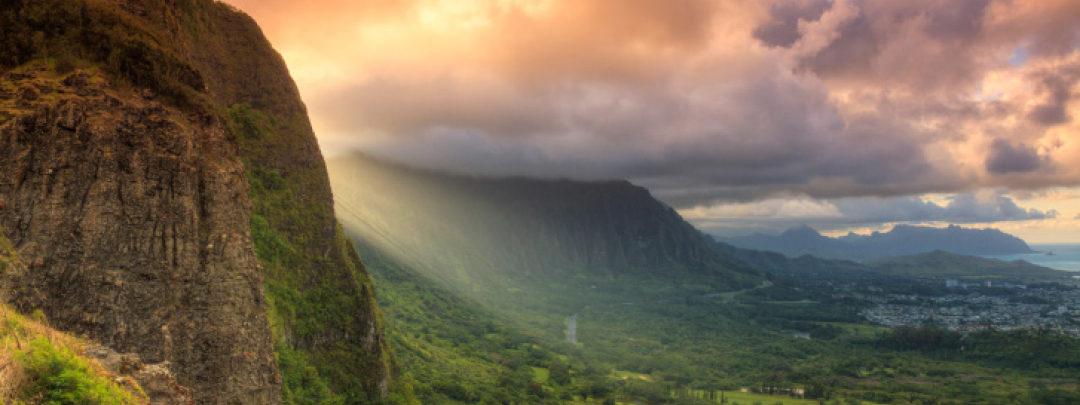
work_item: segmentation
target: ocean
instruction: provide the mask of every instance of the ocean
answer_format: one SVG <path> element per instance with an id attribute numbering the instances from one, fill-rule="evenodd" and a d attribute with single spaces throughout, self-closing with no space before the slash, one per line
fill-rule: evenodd
<path id="1" fill-rule="evenodd" d="M 988 255 L 983 257 L 995 258 L 1009 261 L 1013 260 L 1024 260 L 1034 264 L 1059 270 L 1074 271 L 1080 272 L 1080 245 L 1074 244 L 1059 244 L 1037 245 L 1032 244 L 1030 248 L 1041 253 L 1027 254 L 1003 255 Z M 1046 254 L 1046 252 L 1053 252 L 1053 255 Z"/>

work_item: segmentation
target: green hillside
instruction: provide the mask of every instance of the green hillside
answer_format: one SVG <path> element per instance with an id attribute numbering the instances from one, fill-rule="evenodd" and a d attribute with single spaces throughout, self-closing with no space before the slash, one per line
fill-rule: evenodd
<path id="1" fill-rule="evenodd" d="M 557 340 L 542 339 L 532 335 L 510 320 L 484 308 L 480 304 L 452 293 L 426 277 L 399 264 L 369 246 L 357 245 L 375 280 L 380 307 L 389 320 L 387 329 L 391 344 L 402 367 L 402 379 L 408 382 L 422 403 L 465 404 L 533 403 L 571 396 L 589 382 L 584 365 L 579 358 L 565 355 L 570 350 Z"/>
<path id="2" fill-rule="evenodd" d="M 716 245 L 712 254 L 695 255 L 701 234 L 639 189 L 622 182 L 582 182 L 449 176 L 368 160 L 337 160 L 329 162 L 340 218 L 371 270 L 393 344 L 417 397 L 426 403 L 636 403 L 640 404 L 775 403 L 1038 403 L 1045 397 L 1074 398 L 1072 360 L 1023 364 L 1014 356 L 994 356 L 1021 336 L 1017 334 L 986 333 L 974 336 L 964 351 L 959 345 L 926 350 L 923 332 L 896 331 L 866 323 L 858 311 L 874 304 L 832 284 L 891 279 L 859 263 L 803 257 L 795 258 Z M 1047 335 L 1021 338 L 1046 342 L 1069 352 L 1080 345 L 1073 339 Z M 619 247 L 634 240 L 644 252 L 623 256 Z M 575 319 L 576 343 L 566 343 L 569 316 Z M 746 282 L 750 267 L 774 274 Z M 1042 360 L 1048 357 L 1030 347 L 1022 351 Z M 671 258 L 698 259 L 688 267 Z M 1062 392 L 1046 389 L 1058 383 Z M 561 376 L 565 364 L 570 379 Z"/>
<path id="3" fill-rule="evenodd" d="M 692 277 L 699 288 L 718 290 L 750 287 L 761 282 L 760 274 L 739 262 L 715 253 L 705 238 L 669 207 L 651 197 L 648 191 L 624 181 L 590 182 L 514 178 L 488 179 L 433 173 L 387 163 L 360 154 L 329 160 L 340 218 L 351 232 L 433 278 L 470 293 L 486 294 L 535 282 L 609 283 L 626 278 L 649 278 L 667 286 Z"/>

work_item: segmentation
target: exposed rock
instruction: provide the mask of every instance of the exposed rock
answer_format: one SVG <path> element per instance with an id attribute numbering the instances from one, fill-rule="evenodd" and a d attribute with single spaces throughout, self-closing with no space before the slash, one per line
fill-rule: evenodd
<path id="1" fill-rule="evenodd" d="M 392 369 L 387 339 L 383 331 L 371 281 L 353 246 L 341 236 L 335 216 L 331 189 L 325 163 L 298 91 L 281 56 L 273 49 L 253 19 L 222 4 L 207 5 L 199 12 L 215 16 L 215 23 L 206 25 L 196 36 L 189 30 L 170 31 L 178 39 L 174 42 L 186 45 L 185 52 L 205 80 L 207 92 L 221 105 L 247 104 L 267 114 L 275 124 L 274 133 L 258 139 L 239 139 L 242 156 L 251 166 L 271 170 L 279 174 L 289 190 L 289 196 L 274 196 L 273 205 L 290 207 L 290 213 L 298 211 L 306 213 L 302 222 L 255 207 L 254 213 L 264 217 L 276 231 L 302 252 L 302 260 L 292 265 L 304 271 L 307 280 L 301 283 L 267 272 L 268 280 L 305 291 L 321 284 L 325 286 L 317 295 L 332 298 L 343 315 L 332 322 L 282 319 L 283 341 L 309 355 L 328 379 L 336 391 L 384 398 L 388 394 Z M 161 3 L 147 0 L 127 0 L 131 2 L 141 1 L 148 10 Z M 293 333 L 301 328 L 306 330 L 303 334 Z M 342 348 L 347 348 L 349 354 L 343 355 Z"/>
<path id="2" fill-rule="evenodd" d="M 191 389 L 180 384 L 173 375 L 170 369 L 170 363 L 168 361 L 155 364 L 144 364 L 138 355 L 133 353 L 118 353 L 111 349 L 101 346 L 89 346 L 85 349 L 84 356 L 96 360 L 109 373 L 120 375 L 117 379 L 120 384 L 132 387 L 140 387 L 142 392 L 147 396 L 153 405 L 185 405 L 194 404 L 193 394 Z M 138 384 L 130 384 L 130 379 Z"/>
<path id="3" fill-rule="evenodd" d="M 30 84 L 24 84 L 20 86 L 17 92 L 17 97 L 19 105 L 25 106 L 35 101 L 39 98 L 41 94 L 37 87 Z"/>
<path id="4" fill-rule="evenodd" d="M 171 385 L 155 383 L 171 369 L 180 385 L 191 387 L 198 403 L 280 403 L 280 382 L 273 354 L 260 268 L 254 254 L 250 235 L 246 177 L 237 147 L 221 122 L 191 117 L 171 107 L 110 88 L 102 77 L 78 71 L 60 80 L 31 72 L 6 78 L 20 77 L 18 100 L 0 99 L 0 108 L 20 102 L 32 106 L 0 125 L 0 217 L 0 226 L 28 268 L 0 276 L 0 288 L 12 304 L 24 312 L 40 308 L 54 324 L 124 353 L 136 353 L 142 362 L 154 364 L 132 374 L 151 382 L 143 388 L 167 391 Z M 42 83 L 57 89 L 56 94 L 38 100 L 28 82 Z"/>
<path id="5" fill-rule="evenodd" d="M 0 221 L 33 266 L 22 276 L 0 280 L 0 292 L 24 309 L 41 307 L 59 328 L 83 333 L 121 352 L 137 353 L 147 363 L 169 361 L 178 381 L 192 388 L 198 403 L 278 403 L 282 385 L 272 353 L 260 271 L 251 251 L 249 214 L 253 212 L 294 249 L 296 257 L 286 265 L 267 261 L 266 281 L 286 288 L 271 291 L 281 343 L 295 349 L 336 392 L 351 399 L 386 397 L 392 365 L 371 282 L 352 246 L 344 239 L 336 223 L 324 162 L 297 90 L 284 63 L 253 20 L 229 5 L 212 0 L 15 0 L 9 7 L 55 8 L 40 19 L 25 19 L 10 13 L 0 25 L 23 36 L 44 34 L 51 50 L 71 50 L 72 66 L 95 65 L 93 72 L 76 72 L 60 79 L 42 63 L 28 38 L 6 37 L 24 44 L 3 69 L 20 68 L 0 73 L 0 201 L 6 201 Z M 221 121 L 220 113 L 245 104 L 265 115 L 274 127 L 262 138 L 234 137 Z M 251 170 L 275 174 L 283 187 L 269 197 L 254 189 L 257 205 L 249 209 L 242 157 Z M 27 83 L 39 94 L 24 101 L 17 91 Z"/>

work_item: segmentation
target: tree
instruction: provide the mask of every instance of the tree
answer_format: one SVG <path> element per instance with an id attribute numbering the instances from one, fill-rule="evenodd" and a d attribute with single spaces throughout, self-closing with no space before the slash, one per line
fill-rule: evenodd
<path id="1" fill-rule="evenodd" d="M 551 363 L 548 367 L 550 371 L 549 380 L 553 383 L 559 385 L 566 385 L 571 383 L 571 377 L 569 371 L 569 366 L 557 360 Z"/>

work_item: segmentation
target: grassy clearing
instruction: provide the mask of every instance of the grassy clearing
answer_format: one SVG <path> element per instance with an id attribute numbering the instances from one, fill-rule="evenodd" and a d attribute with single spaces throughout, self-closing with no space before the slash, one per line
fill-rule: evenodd
<path id="1" fill-rule="evenodd" d="M 621 370 L 615 370 L 613 373 L 615 378 L 621 380 L 628 380 L 626 379 L 645 381 L 653 381 L 651 377 L 645 374 L 637 373 L 629 371 Z"/>
<path id="2" fill-rule="evenodd" d="M 542 384 L 547 383 L 550 377 L 550 370 L 547 368 L 539 367 L 531 367 L 533 371 L 533 381 L 535 381 Z"/>
<path id="3" fill-rule="evenodd" d="M 823 402 L 819 400 L 801 399 L 778 395 L 770 395 L 746 392 L 732 391 L 734 392 L 724 392 L 723 398 L 726 404 L 737 405 L 735 404 L 748 405 L 760 404 L 767 405 L 816 405 Z M 850 404 L 870 405 L 874 403 L 863 401 L 855 401 Z M 846 404 L 850 402 L 841 401 Z M 720 403 L 719 399 L 715 402 Z M 824 401 L 826 404 L 830 401 Z"/>

